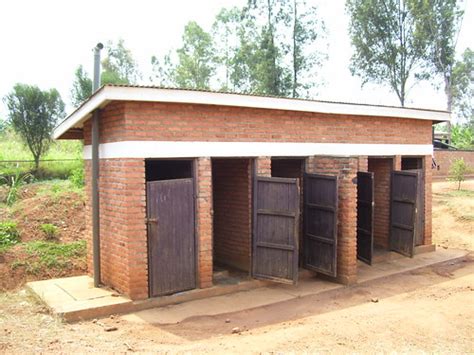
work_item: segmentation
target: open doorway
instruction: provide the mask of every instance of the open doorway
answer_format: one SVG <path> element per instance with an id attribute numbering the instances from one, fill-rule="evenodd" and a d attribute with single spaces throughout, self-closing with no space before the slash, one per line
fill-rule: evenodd
<path id="1" fill-rule="evenodd" d="M 167 295 L 196 288 L 196 259 L 195 218 L 193 164 L 193 160 L 146 160 L 145 164 L 148 254 L 149 293 L 150 297 Z"/>
<path id="2" fill-rule="evenodd" d="M 376 158 L 368 157 L 368 171 L 373 173 L 373 198 L 374 202 L 373 215 L 373 241 L 374 245 L 373 256 L 376 262 L 378 256 L 386 253 L 389 249 L 390 227 L 390 193 L 391 175 L 393 168 L 393 158 Z"/>
<path id="3" fill-rule="evenodd" d="M 252 231 L 251 203 L 252 199 L 252 159 L 217 158 L 212 158 L 213 222 L 213 280 L 214 284 L 238 283 L 240 280 L 249 278 L 251 269 Z"/>

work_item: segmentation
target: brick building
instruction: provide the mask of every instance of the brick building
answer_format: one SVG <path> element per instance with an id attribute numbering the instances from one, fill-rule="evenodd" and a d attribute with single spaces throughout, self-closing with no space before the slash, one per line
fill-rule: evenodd
<path id="1" fill-rule="evenodd" d="M 91 119 L 93 111 L 99 114 L 99 172 L 100 260 L 101 282 L 137 300 L 213 285 L 213 272 L 218 269 L 237 270 L 252 277 L 295 284 L 300 267 L 328 275 L 339 282 L 356 283 L 358 259 L 371 263 L 374 252 L 390 249 L 412 257 L 420 246 L 431 244 L 432 123 L 450 120 L 447 112 L 367 105 L 263 97 L 196 91 L 124 86 L 104 86 L 56 128 L 54 135 L 56 139 L 83 139 L 86 164 L 86 186 L 91 187 Z M 87 188 L 87 225 L 91 236 L 91 189 Z M 93 263 L 89 243 L 89 266 Z"/>

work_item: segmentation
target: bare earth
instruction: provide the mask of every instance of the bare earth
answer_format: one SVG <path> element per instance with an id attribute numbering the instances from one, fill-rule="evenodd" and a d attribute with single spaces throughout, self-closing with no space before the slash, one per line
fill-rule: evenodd
<path id="1" fill-rule="evenodd" d="M 24 292 L 0 294 L 0 353 L 62 352 L 66 353 L 95 351 L 104 352 L 199 352 L 203 353 L 282 352 L 366 353 L 387 352 L 474 353 L 474 258 L 472 254 L 463 260 L 420 270 L 363 285 L 344 288 L 329 296 L 309 296 L 236 313 L 189 318 L 178 324 L 154 324 L 129 322 L 122 317 L 113 317 L 93 322 L 84 322 L 70 325 L 62 323 L 45 313 L 44 309 Z M 472 248 L 474 221 L 468 216 L 474 207 L 474 198 L 446 198 L 454 184 L 434 183 L 434 241 L 442 247 Z M 474 190 L 474 181 L 464 183 L 463 188 Z M 116 326 L 117 331 L 105 332 L 103 326 Z M 239 334 L 231 334 L 232 327 L 238 327 L 243 331 Z M 453 207 L 450 202 L 457 200 Z"/>

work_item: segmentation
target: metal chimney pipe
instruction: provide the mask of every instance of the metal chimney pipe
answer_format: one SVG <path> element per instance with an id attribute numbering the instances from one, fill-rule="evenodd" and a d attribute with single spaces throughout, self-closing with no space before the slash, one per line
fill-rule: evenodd
<path id="1" fill-rule="evenodd" d="M 93 256 L 93 267 L 94 287 L 99 287 L 101 282 L 100 255 L 100 217 L 99 184 L 99 109 L 96 109 L 93 113 L 91 130 L 92 150 L 92 222 Z M 98 43 L 94 49 L 94 66 L 93 89 L 93 93 L 99 89 L 100 85 L 100 52 L 103 47 L 103 43 Z"/>

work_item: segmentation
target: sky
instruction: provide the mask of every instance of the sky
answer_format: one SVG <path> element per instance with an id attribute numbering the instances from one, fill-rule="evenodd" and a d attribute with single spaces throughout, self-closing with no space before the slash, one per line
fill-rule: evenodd
<path id="1" fill-rule="evenodd" d="M 93 49 L 96 43 L 123 38 L 126 46 L 131 50 L 145 76 L 151 71 L 150 59 L 152 55 L 162 56 L 170 50 L 179 47 L 184 26 L 190 20 L 196 21 L 205 29 L 209 31 L 216 15 L 222 7 L 242 6 L 247 0 L 175 0 L 171 1 L 143 0 L 71 0 L 67 1 L 53 0 L 1 0 L 0 5 L 0 46 L 2 54 L 0 58 L 0 99 L 8 94 L 15 83 L 35 84 L 42 89 L 57 88 L 67 105 L 67 111 L 71 112 L 70 95 L 75 69 L 81 64 L 92 74 Z M 383 86 L 369 84 L 362 88 L 360 79 L 351 76 L 348 67 L 352 50 L 347 32 L 348 18 L 344 10 L 344 0 L 312 0 L 317 4 L 328 31 L 328 59 L 321 68 L 320 75 L 326 85 L 320 88 L 317 99 L 391 105 L 400 105 L 396 95 Z M 414 87 L 408 94 L 406 106 L 435 109 L 445 109 L 445 96 L 428 82 Z M 465 0 L 465 15 L 457 46 L 459 55 L 467 47 L 474 48 L 474 0 Z M 0 119 L 8 114 L 4 103 L 0 101 Z"/>

